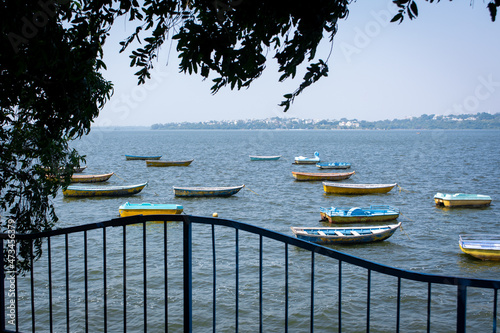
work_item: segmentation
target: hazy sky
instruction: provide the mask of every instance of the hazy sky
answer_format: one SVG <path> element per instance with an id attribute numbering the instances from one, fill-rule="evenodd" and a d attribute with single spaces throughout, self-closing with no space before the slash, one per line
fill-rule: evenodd
<path id="1" fill-rule="evenodd" d="M 178 62 L 174 44 L 167 43 L 164 47 L 151 79 L 146 85 L 137 86 L 137 79 L 133 74 L 137 69 L 130 69 L 128 54 L 118 54 L 118 43 L 133 26 L 125 20 L 115 26 L 105 48 L 105 61 L 108 67 L 103 76 L 115 84 L 115 93 L 94 123 L 99 126 L 149 126 L 155 123 L 218 120 L 259 119 L 277 116 L 316 119 L 342 119 L 375 120 L 401 118 L 426 114 L 455 114 L 485 112 L 500 113 L 500 17 L 495 24 L 491 20 L 484 1 L 475 1 L 472 7 L 468 1 L 444 1 L 437 3 L 418 2 L 420 16 L 415 20 L 405 19 L 402 24 L 388 23 L 397 11 L 391 1 L 358 1 L 351 4 L 348 19 L 339 22 L 332 53 L 329 60 L 330 74 L 311 86 L 302 94 L 298 96 L 288 112 L 284 113 L 278 105 L 285 93 L 290 93 L 299 86 L 303 73 L 297 74 L 296 79 L 279 83 L 276 63 L 270 56 L 264 74 L 246 90 L 223 89 L 215 95 L 210 94 L 211 80 L 204 81 L 197 75 L 178 74 Z M 326 40 L 317 53 L 317 58 L 326 59 L 332 46 Z"/>

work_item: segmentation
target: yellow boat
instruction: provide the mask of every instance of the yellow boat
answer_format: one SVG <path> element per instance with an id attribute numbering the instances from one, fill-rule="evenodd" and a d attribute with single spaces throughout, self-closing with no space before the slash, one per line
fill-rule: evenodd
<path id="1" fill-rule="evenodd" d="M 323 182 L 323 186 L 324 190 L 327 194 L 371 194 L 386 193 L 388 192 L 397 185 L 397 183 L 389 184 L 341 184 L 335 183 Z"/>
<path id="2" fill-rule="evenodd" d="M 151 160 L 146 160 L 146 166 L 149 167 L 160 167 L 179 166 L 188 166 L 192 163 L 194 159 L 190 159 L 192 160 L 176 161 L 171 161 Z"/>
<path id="3" fill-rule="evenodd" d="M 91 186 L 71 185 L 64 189 L 63 190 L 63 195 L 66 197 L 83 197 L 106 196 L 126 196 L 136 194 L 140 192 L 147 184 L 147 182 L 141 184 L 125 186 Z"/>
<path id="4" fill-rule="evenodd" d="M 435 202 L 437 206 L 454 207 L 474 207 L 489 206 L 492 200 L 490 196 L 478 194 L 473 194 L 457 193 L 453 194 L 441 193 L 437 193 L 434 197 Z"/>
<path id="5" fill-rule="evenodd" d="M 112 171 L 111 173 L 95 175 L 72 175 L 71 182 L 76 183 L 86 183 L 103 182 L 108 180 L 114 173 Z"/>
<path id="6" fill-rule="evenodd" d="M 175 204 L 153 204 L 149 203 L 133 204 L 127 202 L 119 207 L 119 213 L 121 217 L 124 217 L 138 215 L 148 215 L 171 214 L 181 214 L 183 211 L 183 206 Z"/>
<path id="7" fill-rule="evenodd" d="M 306 172 L 296 172 L 292 171 L 292 174 L 295 179 L 301 181 L 309 181 L 332 180 L 342 180 L 350 178 L 356 172 L 338 173 L 328 173 Z"/>
<path id="8" fill-rule="evenodd" d="M 491 260 L 500 261 L 500 235 L 459 235 L 459 246 L 461 250 L 465 253 L 482 260 Z"/>

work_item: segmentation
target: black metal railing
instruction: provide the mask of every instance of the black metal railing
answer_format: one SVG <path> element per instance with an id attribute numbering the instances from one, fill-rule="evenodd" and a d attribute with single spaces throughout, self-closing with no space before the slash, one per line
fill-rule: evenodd
<path id="1" fill-rule="evenodd" d="M 0 234 L 0 245 L 4 248 L 9 240 L 24 242 L 44 241 L 43 254 L 39 261 L 32 260 L 32 270 L 24 277 L 4 269 L 7 258 L 0 256 L 0 277 L 4 282 L 0 287 L 0 302 L 5 306 L 0 315 L 0 328 L 2 332 L 34 331 L 144 331 L 195 331 L 212 325 L 212 331 L 286 331 L 290 329 L 327 331 L 445 331 L 435 326 L 444 322 L 448 331 L 465 332 L 468 327 L 486 327 L 495 333 L 497 329 L 499 280 L 472 279 L 418 273 L 382 265 L 256 226 L 231 220 L 187 215 L 156 215 L 130 217 L 27 235 Z M 468 324 L 468 296 L 472 298 L 472 318 Z"/>

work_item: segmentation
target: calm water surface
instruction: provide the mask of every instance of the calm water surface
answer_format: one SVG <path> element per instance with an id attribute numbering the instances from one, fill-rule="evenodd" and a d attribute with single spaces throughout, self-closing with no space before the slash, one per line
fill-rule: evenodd
<path id="1" fill-rule="evenodd" d="M 120 185 L 150 182 L 140 194 L 126 198 L 63 198 L 61 194 L 55 200 L 61 227 L 102 221 L 118 217 L 118 207 L 125 202 L 173 203 L 183 205 L 186 214 L 209 216 L 216 212 L 223 218 L 245 222 L 290 235 L 290 226 L 319 226 L 319 207 L 389 205 L 401 209 L 403 228 L 384 242 L 354 246 L 331 246 L 336 249 L 375 262 L 418 272 L 477 278 L 500 279 L 500 263 L 480 261 L 461 253 L 457 243 L 459 233 L 500 233 L 498 202 L 500 198 L 500 131 L 130 131 L 95 131 L 74 145 L 87 159 L 86 174 L 116 172 L 107 184 Z M 321 182 L 297 182 L 292 176 L 291 171 L 318 171 L 314 165 L 292 165 L 293 158 L 300 155 L 312 157 L 316 150 L 323 161 L 350 161 L 355 175 L 345 183 L 397 183 L 401 187 L 386 194 L 361 196 L 325 195 Z M 202 287 L 211 281 L 211 230 L 195 226 L 194 281 L 195 331 L 202 332 L 211 329 L 212 292 Z M 258 246 L 258 237 L 242 234 L 240 260 L 245 263 L 240 272 L 240 331 L 249 332 L 258 329 L 258 256 L 249 253 Z M 283 323 L 283 246 L 265 242 L 265 279 L 264 320 L 267 331 L 282 331 Z M 303 332 L 309 329 L 308 291 L 310 274 L 302 274 L 310 268 L 310 254 L 290 249 L 294 255 L 290 265 L 290 331 Z M 338 264 L 318 257 L 316 265 L 315 330 L 334 332 L 336 299 L 329 289 L 336 290 Z M 154 253 L 154 246 L 162 252 L 163 225 L 153 225 L 147 228 L 148 240 L 158 238 L 157 244 L 148 248 L 148 276 L 152 277 L 148 285 L 148 307 L 151 307 L 149 328 L 152 332 L 165 330 L 163 321 L 152 314 L 163 302 L 161 256 Z M 121 230 L 110 230 L 108 235 L 109 323 L 111 331 L 121 331 L 123 323 L 112 318 L 123 307 L 121 269 L 113 270 L 113 262 L 122 263 L 121 247 L 123 235 Z M 419 322 L 426 311 L 426 287 L 416 285 L 418 289 L 405 291 L 402 304 L 404 316 L 403 331 L 426 330 L 426 323 Z M 358 279 L 352 284 L 344 284 L 343 323 L 359 321 L 357 315 L 367 312 L 353 300 L 367 298 L 361 291 L 366 285 L 366 272 L 358 272 L 356 267 L 344 267 L 344 271 Z M 492 205 L 486 208 L 452 209 L 437 208 L 432 200 L 436 192 L 460 192 L 492 195 Z M 217 331 L 234 331 L 234 279 L 228 282 L 218 276 Z M 171 186 L 232 186 L 245 184 L 246 188 L 230 198 L 175 198 Z M 446 332 L 454 330 L 455 298 L 446 298 L 454 289 L 436 287 L 433 291 L 433 316 L 439 317 L 452 309 L 448 320 L 433 322 L 433 331 Z M 372 301 L 384 305 L 371 310 L 375 318 L 395 312 L 395 298 L 384 290 L 395 288 L 396 283 L 374 276 Z M 217 234 L 218 271 L 232 273 L 234 269 L 234 244 L 225 245 L 225 239 L 234 240 L 234 231 L 219 230 Z M 164 160 L 195 159 L 189 167 L 147 168 L 144 161 L 126 161 L 124 154 L 161 155 Z M 491 305 L 476 304 L 472 296 L 469 301 L 471 322 L 480 327 L 491 325 Z M 131 299 L 142 297 L 142 291 L 134 289 L 134 280 L 142 279 L 141 266 L 131 258 L 126 260 L 129 276 L 127 296 Z M 100 282 L 91 283 L 91 309 L 95 310 L 92 321 L 98 328 L 102 322 L 102 294 Z M 81 328 L 82 295 L 81 282 L 72 286 L 72 316 L 76 332 Z M 81 279 L 82 239 L 70 239 L 75 279 Z M 129 306 L 126 326 L 133 330 L 141 325 L 141 304 Z M 142 228 L 128 227 L 126 246 L 142 248 Z M 181 310 L 173 306 L 169 310 L 169 330 L 182 331 Z M 394 323 L 386 319 L 372 319 L 372 332 L 391 331 Z M 179 224 L 169 223 L 169 246 L 174 246 L 182 230 Z M 249 160 L 249 155 L 282 155 L 281 160 L 257 162 Z M 102 233 L 89 234 L 90 248 L 102 248 Z M 169 252 L 169 269 L 180 269 L 181 255 Z M 91 269 L 97 276 L 102 269 L 102 256 L 98 250 Z M 181 301 L 183 294 L 170 287 L 169 302 Z M 64 263 L 53 260 L 54 271 L 61 270 L 60 282 L 63 286 Z M 65 313 L 63 294 L 55 305 L 55 313 Z M 171 287 L 181 282 L 179 276 L 169 273 L 168 282 Z M 46 269 L 42 258 L 35 273 L 43 276 Z M 364 323 L 358 328 L 354 324 L 348 332 L 363 331 Z M 54 253 L 64 245 L 54 242 Z M 39 292 L 42 300 L 47 291 L 42 287 Z M 56 327 L 66 330 L 62 320 Z"/>

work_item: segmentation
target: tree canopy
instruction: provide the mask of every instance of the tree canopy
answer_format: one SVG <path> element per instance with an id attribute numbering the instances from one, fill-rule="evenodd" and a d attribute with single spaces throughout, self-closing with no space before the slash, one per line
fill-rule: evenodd
<path id="1" fill-rule="evenodd" d="M 297 90 L 285 95 L 281 105 L 286 112 L 294 100 L 304 89 L 328 74 L 328 59 L 316 59 L 316 51 L 320 42 L 327 37 L 332 43 L 337 31 L 337 22 L 347 17 L 350 0 L 319 0 L 314 3 L 259 0 L 250 1 L 240 0 L 169 0 L 105 0 L 101 1 L 81 0 L 5 0 L 0 3 L 0 22 L 2 37 L 0 43 L 0 123 L 0 212 L 4 229 L 9 218 L 16 222 L 17 232 L 26 233 L 51 229 L 57 220 L 50 198 L 55 195 L 59 187 L 68 185 L 73 168 L 85 159 L 69 147 L 69 142 L 87 133 L 93 120 L 112 94 L 112 83 L 105 80 L 100 71 L 105 68 L 102 48 L 116 19 L 124 16 L 136 27 L 133 33 L 121 43 L 123 52 L 130 52 L 131 66 L 137 67 L 138 83 L 144 83 L 150 76 L 150 72 L 163 44 L 170 40 L 176 41 L 179 58 L 179 71 L 191 74 L 195 73 L 214 82 L 211 89 L 214 94 L 226 86 L 235 89 L 246 88 L 261 75 L 270 56 L 279 64 L 280 81 L 295 77 L 298 67 L 305 64 L 307 69 Z M 412 19 L 418 16 L 417 3 L 412 0 L 394 0 L 400 11 L 392 20 L 400 23 L 405 16 Z M 27 268 L 29 263 L 26 245 L 21 245 L 21 269 Z M 492 0 L 487 5 L 494 21 L 500 0 Z"/>

